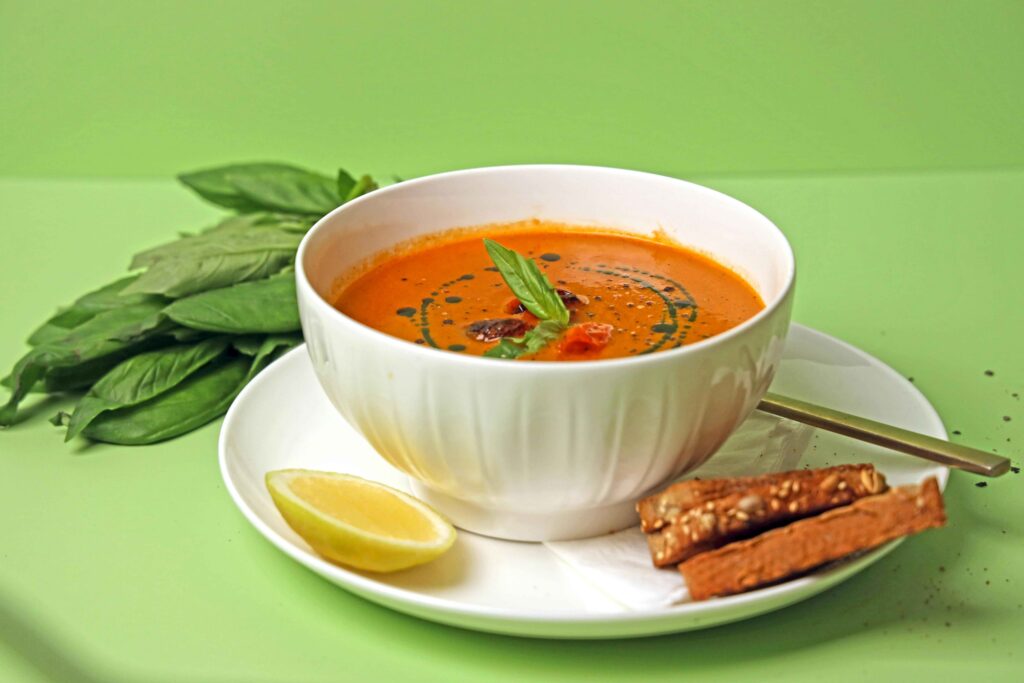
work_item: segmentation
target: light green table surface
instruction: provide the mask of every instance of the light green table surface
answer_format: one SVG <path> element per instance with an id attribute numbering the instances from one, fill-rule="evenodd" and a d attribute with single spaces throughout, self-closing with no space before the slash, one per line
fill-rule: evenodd
<path id="1" fill-rule="evenodd" d="M 949 528 L 917 537 L 860 575 L 821 596 L 774 614 L 706 631 L 632 641 L 588 642 L 531 641 L 458 630 L 399 615 L 350 595 L 285 558 L 247 525 L 222 486 L 216 463 L 217 423 L 171 443 L 139 448 L 61 444 L 61 434 L 43 420 L 60 405 L 46 402 L 25 411 L 34 419 L 0 434 L 0 681 L 468 681 L 785 680 L 1020 680 L 1024 659 L 1019 637 L 1024 631 L 1024 476 L 1012 474 L 978 489 L 972 476 L 954 473 L 948 490 Z M 1010 393 L 1024 391 L 1024 275 L 1019 264 L 1024 253 L 1024 170 L 1017 171 L 773 178 L 693 178 L 750 202 L 778 222 L 796 247 L 800 268 L 795 319 L 841 337 L 880 357 L 914 380 L 966 443 L 1013 453 L 1024 440 L 1024 405 Z M 206 220 L 214 213 L 168 181 L 28 181 L 0 180 L 0 321 L 0 358 L 11 363 L 22 349 L 19 339 L 57 304 L 121 271 L 132 252 Z"/>

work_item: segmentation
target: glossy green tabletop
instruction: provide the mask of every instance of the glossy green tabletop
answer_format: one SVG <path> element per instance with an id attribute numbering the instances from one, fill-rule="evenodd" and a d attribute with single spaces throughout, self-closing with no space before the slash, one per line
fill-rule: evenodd
<path id="1" fill-rule="evenodd" d="M 797 252 L 799 276 L 795 318 L 873 353 L 913 380 L 934 404 L 956 440 L 1019 457 L 1024 440 L 1024 268 L 1024 163 L 1022 3 L 827 3 L 389 3 L 285 2 L 67 3 L 0 1 L 0 364 L 14 363 L 28 332 L 60 303 L 123 272 L 132 253 L 210 220 L 216 213 L 168 180 L 173 172 L 207 164 L 264 157 L 408 177 L 440 170 L 506 162 L 565 161 L 626 166 L 676 175 L 725 191 L 763 211 L 787 233 Z M 987 482 L 956 472 L 947 488 L 949 527 L 914 538 L 866 571 L 823 595 L 773 614 L 705 631 L 629 641 L 535 641 L 464 631 L 417 620 L 363 601 L 311 574 L 274 549 L 246 523 L 223 489 L 216 463 L 217 422 L 173 442 L 136 448 L 71 443 L 44 420 L 66 403 L 36 397 L 25 410 L 26 421 L 0 433 L 0 681 L 171 681 L 175 682 L 785 680 L 1020 680 L 1024 657 L 1024 474 Z"/>

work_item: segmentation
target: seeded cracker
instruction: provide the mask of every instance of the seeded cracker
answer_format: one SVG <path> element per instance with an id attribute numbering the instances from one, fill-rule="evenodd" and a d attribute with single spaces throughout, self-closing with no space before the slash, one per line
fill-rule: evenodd
<path id="1" fill-rule="evenodd" d="M 758 536 L 697 555 L 679 565 L 693 600 L 703 600 L 711 597 L 731 595 L 774 583 L 808 572 L 824 564 L 857 552 L 873 548 L 897 538 L 944 525 L 946 520 L 942 499 L 936 480 L 931 478 L 920 485 L 898 487 L 879 495 L 865 497 L 849 505 L 766 532 Z"/>
<path id="2" fill-rule="evenodd" d="M 850 503 L 865 496 L 881 493 L 887 488 L 884 477 L 870 465 L 857 465 L 814 470 L 799 470 L 759 478 L 741 490 L 732 490 L 715 497 L 709 497 L 701 503 L 679 511 L 658 529 L 649 533 L 647 538 L 653 562 L 658 567 L 674 565 L 695 555 L 780 525 Z"/>
<path id="3" fill-rule="evenodd" d="M 809 470 L 799 470 L 748 477 L 723 478 L 702 480 L 696 479 L 684 481 L 670 486 L 662 491 L 641 500 L 637 503 L 636 508 L 641 520 L 641 528 L 646 534 L 663 527 L 682 511 L 703 504 L 707 501 L 730 493 L 765 484 L 781 484 L 784 478 L 796 479 L 803 483 L 805 478 L 817 477 L 821 473 L 839 473 L 851 470 L 875 469 L 872 464 L 859 464 Z"/>

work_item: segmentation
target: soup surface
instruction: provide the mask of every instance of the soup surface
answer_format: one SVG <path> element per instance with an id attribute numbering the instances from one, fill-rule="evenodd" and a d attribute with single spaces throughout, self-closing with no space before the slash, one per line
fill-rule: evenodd
<path id="1" fill-rule="evenodd" d="M 520 357 L 533 360 L 588 360 L 623 357 L 663 351 L 705 339 L 740 324 L 765 307 L 760 297 L 741 277 L 707 257 L 665 241 L 535 220 L 436 237 L 379 260 L 339 281 L 335 306 L 343 313 L 368 326 L 404 340 L 448 351 L 482 355 L 497 345 L 502 337 L 520 338 L 539 321 L 519 304 L 489 256 L 482 238 L 490 238 L 536 262 L 571 312 L 569 327 L 537 352 Z"/>

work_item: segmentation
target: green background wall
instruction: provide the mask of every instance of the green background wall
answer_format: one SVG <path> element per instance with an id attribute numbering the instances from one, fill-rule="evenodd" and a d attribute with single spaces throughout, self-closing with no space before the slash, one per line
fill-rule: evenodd
<path id="1" fill-rule="evenodd" d="M 0 176 L 165 176 L 198 165 L 259 157 L 288 159 L 328 169 L 342 163 L 355 170 L 411 175 L 484 164 L 559 161 L 618 165 L 674 174 L 996 167 L 1024 162 L 1024 2 L 829 1 L 617 2 L 474 1 L 292 2 L 245 0 L 108 1 L 0 0 Z"/>

